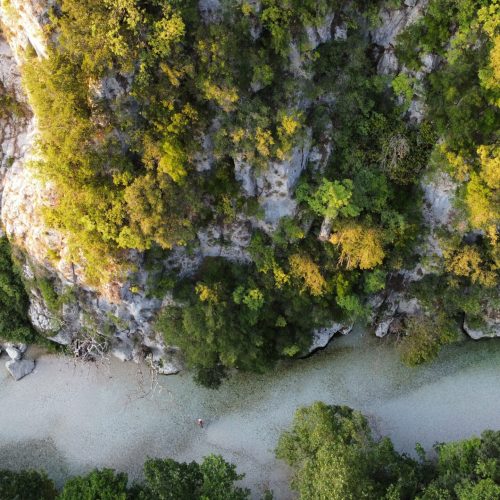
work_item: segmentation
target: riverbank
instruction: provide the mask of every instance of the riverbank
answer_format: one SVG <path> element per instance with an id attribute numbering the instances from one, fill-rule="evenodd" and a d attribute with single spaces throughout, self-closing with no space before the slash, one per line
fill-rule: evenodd
<path id="1" fill-rule="evenodd" d="M 412 452 L 416 441 L 428 449 L 435 442 L 466 438 L 487 428 L 500 429 L 500 341 L 467 342 L 446 348 L 436 362 L 414 369 L 402 366 L 394 349 L 385 342 L 372 338 L 359 329 L 347 336 L 335 339 L 328 349 L 308 359 L 282 364 L 272 372 L 262 376 L 237 374 L 215 392 L 196 386 L 188 373 L 160 378 L 158 386 L 152 388 L 147 367 L 113 361 L 108 365 L 75 365 L 72 360 L 52 355 L 38 357 L 35 373 L 15 383 L 5 371 L 0 372 L 0 467 L 19 468 L 29 467 L 44 468 L 58 483 L 69 475 L 83 473 L 95 467 L 109 466 L 129 473 L 132 478 L 137 477 L 147 456 L 173 457 L 177 460 L 197 460 L 208 453 L 220 453 L 247 475 L 243 483 L 252 489 L 257 498 L 266 486 L 274 489 L 277 499 L 290 498 L 287 468 L 274 459 L 273 451 L 279 434 L 290 422 L 297 407 L 318 400 L 333 404 L 347 404 L 365 413 L 378 433 L 390 436 L 399 450 Z M 203 418 L 208 425 L 203 430 L 196 426 L 195 418 Z"/>

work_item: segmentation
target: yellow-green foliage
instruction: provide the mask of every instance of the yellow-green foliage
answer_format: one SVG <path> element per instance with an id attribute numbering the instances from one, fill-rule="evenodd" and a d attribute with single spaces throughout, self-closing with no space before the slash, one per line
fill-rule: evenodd
<path id="1" fill-rule="evenodd" d="M 466 245 L 460 246 L 460 248 L 445 252 L 446 265 L 446 269 L 457 276 L 466 277 L 470 278 L 471 282 L 479 284 L 486 287 L 494 287 L 497 281 L 497 273 L 494 266 L 483 257 L 477 247 Z"/>
<path id="2" fill-rule="evenodd" d="M 343 265 L 348 269 L 352 269 L 356 268 L 363 269 L 371 269 L 382 263 L 385 256 L 383 245 L 383 233 L 377 229 L 364 226 L 360 224 L 345 224 L 333 233 L 330 239 L 331 243 L 340 247 L 340 252 L 339 263 Z"/>
<path id="3" fill-rule="evenodd" d="M 500 147 L 496 146 L 480 146 L 477 151 L 480 162 L 480 170 L 476 173 L 472 173 L 466 189 L 465 199 L 469 213 L 470 222 L 473 228 L 478 229 L 483 229 L 489 237 L 494 246 L 497 242 L 497 225 L 500 218 Z"/>
<path id="4" fill-rule="evenodd" d="M 318 266 L 309 256 L 298 254 L 294 254 L 289 257 L 290 271 L 291 275 L 303 281 L 304 285 L 304 289 L 309 291 L 314 296 L 319 296 L 326 292 L 326 280 L 322 275 Z"/>

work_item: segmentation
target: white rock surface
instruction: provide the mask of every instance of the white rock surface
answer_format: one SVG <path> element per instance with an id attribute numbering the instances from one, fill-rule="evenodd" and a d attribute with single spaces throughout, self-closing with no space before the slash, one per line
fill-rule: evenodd
<path id="1" fill-rule="evenodd" d="M 312 50 L 316 49 L 320 44 L 328 42 L 332 37 L 332 31 L 331 29 L 335 14 L 332 12 L 326 15 L 323 20 L 321 24 L 317 26 L 309 26 L 305 28 L 308 41 L 308 48 Z"/>
<path id="2" fill-rule="evenodd" d="M 47 57 L 47 51 L 43 29 L 44 24 L 48 23 L 48 9 L 54 2 L 51 0 L 10 0 L 0 2 L 0 17 L 5 28 L 11 47 L 13 47 L 18 62 L 21 63 L 23 58 L 22 53 L 31 46 L 35 50 L 39 57 Z"/>
<path id="3" fill-rule="evenodd" d="M 398 66 L 399 66 L 397 58 L 393 50 L 386 50 L 382 55 L 377 65 L 377 70 L 378 74 L 384 75 L 388 75 L 395 74 L 398 70 Z"/>
<path id="4" fill-rule="evenodd" d="M 5 347 L 5 350 L 7 354 L 11 359 L 12 360 L 20 360 L 22 356 L 22 354 L 20 350 L 13 346 L 9 345 Z"/>
<path id="5" fill-rule="evenodd" d="M 391 325 L 394 320 L 394 316 L 388 316 L 387 318 L 380 321 L 378 323 L 375 330 L 375 335 L 380 338 L 381 338 L 385 337 L 388 333 Z"/>
<path id="6" fill-rule="evenodd" d="M 62 329 L 64 330 L 61 330 L 55 335 L 48 337 L 48 339 L 58 344 L 63 345 L 70 345 L 73 341 L 75 336 L 73 332 L 66 330 Z"/>
<path id="7" fill-rule="evenodd" d="M 35 362 L 30 359 L 14 360 L 12 359 L 5 364 L 6 368 L 13 378 L 17 381 L 21 379 L 32 372 L 35 366 Z"/>
<path id="8" fill-rule="evenodd" d="M 417 298 L 413 298 L 409 299 L 403 298 L 398 303 L 397 312 L 398 314 L 413 315 L 417 314 L 421 310 L 421 306 Z"/>
<path id="9" fill-rule="evenodd" d="M 333 337 L 337 334 L 347 335 L 352 331 L 353 327 L 353 323 L 348 324 L 340 323 L 333 323 L 331 326 L 315 330 L 313 333 L 313 339 L 310 347 L 309 348 L 309 354 L 319 349 L 322 349 L 327 346 Z"/>
<path id="10" fill-rule="evenodd" d="M 41 298 L 42 297 L 32 297 L 28 311 L 28 315 L 34 327 L 39 331 L 43 333 L 52 332 L 58 329 L 60 325 L 57 320 L 48 309 Z"/>
<path id="11" fill-rule="evenodd" d="M 244 195 L 248 197 L 253 197 L 256 195 L 257 185 L 253 167 L 242 159 L 240 155 L 234 158 L 235 171 L 234 169 L 236 179 L 241 185 Z"/>
<path id="12" fill-rule="evenodd" d="M 402 295 L 397 292 L 391 292 L 389 295 L 381 305 L 381 312 L 378 317 L 376 323 L 375 331 L 375 335 L 380 338 L 385 337 L 389 332 L 390 327 L 395 318 L 396 313 L 398 309 L 399 304 L 402 299 Z"/>
<path id="13" fill-rule="evenodd" d="M 246 251 L 251 239 L 251 225 L 249 221 L 243 218 L 238 218 L 233 222 L 219 226 L 212 225 L 202 230 L 198 231 L 197 235 L 200 245 L 201 253 L 203 257 L 223 257 L 231 261 L 248 262 L 251 260 L 247 250 Z"/>
<path id="14" fill-rule="evenodd" d="M 303 144 L 292 149 L 287 160 L 270 162 L 267 168 L 257 172 L 254 168 L 241 157 L 235 157 L 235 178 L 240 182 L 244 195 L 248 197 L 258 196 L 259 205 L 264 209 L 264 221 L 256 221 L 255 225 L 267 231 L 273 231 L 277 226 L 280 219 L 286 216 L 293 217 L 296 212 L 297 204 L 293 196 L 294 190 L 301 174 L 305 168 L 309 159 L 311 150 L 311 139 L 312 131 L 307 128 Z M 327 147 L 321 154 L 317 149 L 315 156 L 321 155 L 318 161 L 328 159 L 331 149 Z"/>
<path id="15" fill-rule="evenodd" d="M 485 322 L 484 326 L 477 328 L 472 327 L 469 323 L 467 316 L 464 318 L 463 327 L 464 330 L 472 339 L 477 340 L 485 338 L 489 338 L 500 337 L 500 310 L 499 310 L 490 304 L 487 304 L 483 311 L 482 318 Z"/>
<path id="16" fill-rule="evenodd" d="M 447 174 L 443 172 L 438 175 L 422 183 L 422 187 L 424 191 L 425 208 L 424 212 L 424 216 L 427 224 L 432 227 L 441 226 L 449 227 L 453 216 L 453 201 L 458 184 Z"/>
<path id="17" fill-rule="evenodd" d="M 264 220 L 270 227 L 276 227 L 280 219 L 286 216 L 291 217 L 295 216 L 297 204 L 293 196 L 294 189 L 302 172 L 306 166 L 311 145 L 311 132 L 309 129 L 303 146 L 297 146 L 292 150 L 289 160 L 280 162 L 271 162 L 266 170 L 257 176 L 256 180 L 259 203 L 264 210 L 265 214 Z"/>
<path id="18" fill-rule="evenodd" d="M 380 25 L 371 31 L 371 38 L 372 42 L 386 48 L 395 44 L 395 40 L 398 34 L 420 17 L 423 11 L 428 4 L 428 0 L 413 0 L 405 4 L 405 8 L 397 10 L 384 8 L 380 13 Z"/>
<path id="19" fill-rule="evenodd" d="M 334 39 L 337 41 L 343 41 L 347 40 L 348 33 L 348 29 L 346 23 L 342 23 L 334 28 Z"/>

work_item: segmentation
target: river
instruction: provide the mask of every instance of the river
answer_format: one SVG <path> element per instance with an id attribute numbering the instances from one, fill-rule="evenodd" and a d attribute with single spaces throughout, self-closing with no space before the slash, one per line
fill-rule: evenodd
<path id="1" fill-rule="evenodd" d="M 487 428 L 500 429 L 500 340 L 467 341 L 446 348 L 435 362 L 416 368 L 403 367 L 392 345 L 366 334 L 359 328 L 350 335 L 335 339 L 327 349 L 305 360 L 283 363 L 265 375 L 236 374 L 217 391 L 200 388 L 194 384 L 189 373 L 161 378 L 157 385 L 152 382 L 146 367 L 132 363 L 76 364 L 68 358 L 45 354 L 37 358 L 36 372 L 15 383 L 4 369 L 0 369 L 0 468 L 43 468 L 60 484 L 70 475 L 83 473 L 95 467 L 111 467 L 128 472 L 132 479 L 140 477 L 142 464 L 146 457 L 171 457 L 183 461 L 198 460 L 208 453 L 219 453 L 238 466 L 238 471 L 246 474 L 243 484 L 251 488 L 256 499 L 265 487 L 272 487 L 278 500 L 290 498 L 288 468 L 274 459 L 273 450 L 280 432 L 288 426 L 297 407 L 319 400 L 332 404 L 346 404 L 360 410 L 367 415 L 377 435 L 389 435 L 398 450 L 413 453 L 415 442 L 419 442 L 428 450 L 435 442 L 466 438 Z M 202 417 L 206 423 L 205 429 L 197 428 L 195 421 Z"/>

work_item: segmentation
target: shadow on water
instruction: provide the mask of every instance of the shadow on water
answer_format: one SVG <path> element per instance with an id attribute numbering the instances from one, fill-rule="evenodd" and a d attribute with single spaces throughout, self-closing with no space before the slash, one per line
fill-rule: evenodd
<path id="1" fill-rule="evenodd" d="M 45 439 L 39 439 L 28 440 L 21 442 L 10 442 L 0 445 L 0 467 L 4 469 L 14 470 L 33 469 L 39 470 L 45 466 L 50 465 L 49 475 L 55 482 L 57 487 L 61 487 L 69 475 L 70 471 L 67 461 L 55 445 L 52 439 L 49 438 Z"/>

